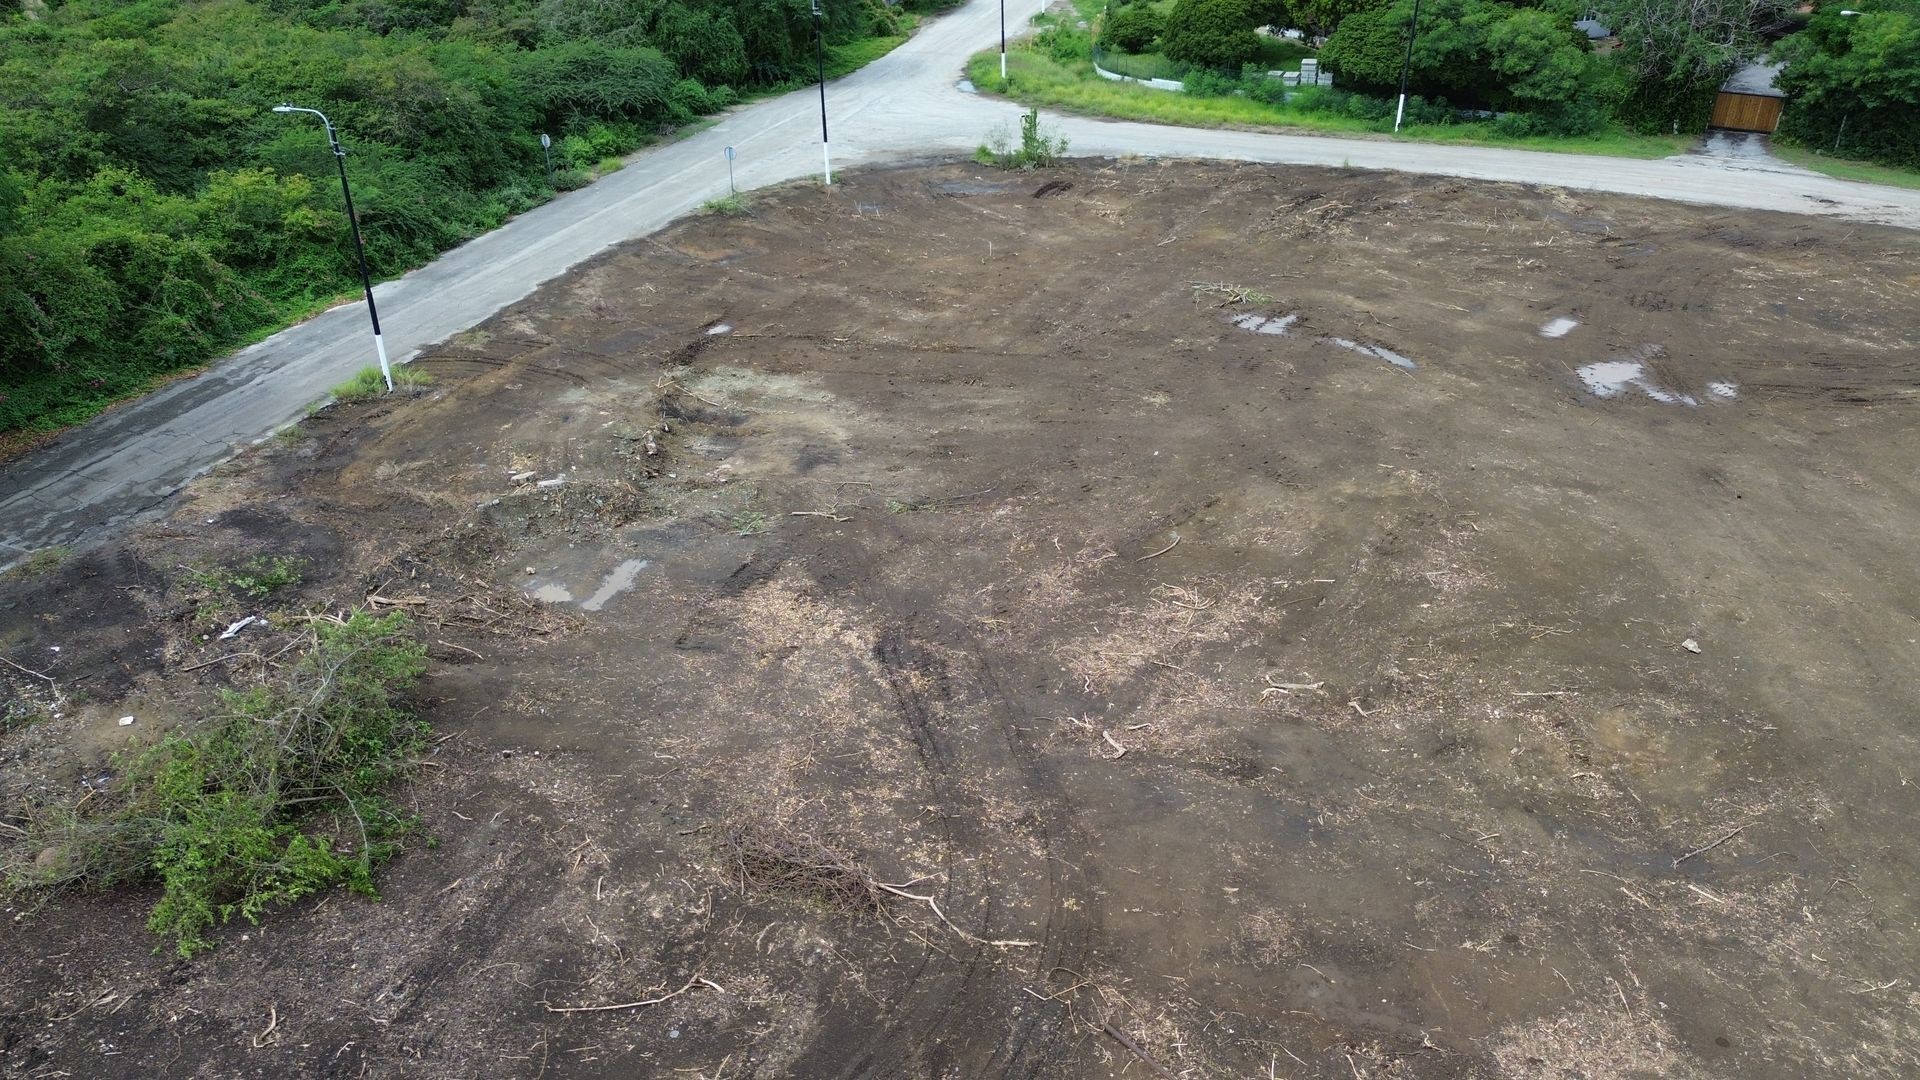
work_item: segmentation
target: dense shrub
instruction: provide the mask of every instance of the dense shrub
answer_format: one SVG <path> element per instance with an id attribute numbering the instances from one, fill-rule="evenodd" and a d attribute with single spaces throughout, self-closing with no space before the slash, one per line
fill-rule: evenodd
<path id="1" fill-rule="evenodd" d="M 1125 52 L 1138 53 L 1148 51 L 1163 32 L 1164 20 L 1158 11 L 1145 2 L 1138 2 L 1117 8 L 1103 26 L 1102 45 Z"/>
<path id="2" fill-rule="evenodd" d="M 1811 20 L 1807 32 L 1780 43 L 1775 54 L 1788 63 L 1777 82 L 1788 98 L 1778 135 L 1784 139 L 1832 153 L 1910 167 L 1920 166 L 1920 3 L 1909 3 L 1907 10 L 1879 10 L 1851 17 L 1823 13 Z"/>
<path id="3" fill-rule="evenodd" d="M 1163 51 L 1171 59 L 1201 67 L 1236 70 L 1259 53 L 1260 44 L 1254 29 L 1251 0 L 1177 0 L 1166 18 L 1161 37 Z"/>

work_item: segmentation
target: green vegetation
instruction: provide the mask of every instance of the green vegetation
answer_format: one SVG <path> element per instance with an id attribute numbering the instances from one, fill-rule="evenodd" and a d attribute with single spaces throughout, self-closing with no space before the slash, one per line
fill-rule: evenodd
<path id="1" fill-rule="evenodd" d="M 800 84 L 814 78 L 813 23 L 806 3 L 724 0 L 67 0 L 28 7 L 0 1 L 0 433 L 53 430 L 359 291 L 333 156 L 315 117 L 270 113 L 283 100 L 324 111 L 339 125 L 373 273 L 393 277 L 616 164 L 622 156 L 745 97 Z M 900 43 L 915 16 L 876 0 L 822 0 L 832 70 L 846 72 Z M 538 136 L 552 134 L 555 174 L 550 188 Z"/>
<path id="2" fill-rule="evenodd" d="M 738 535 L 743 536 L 757 535 L 769 531 L 771 526 L 766 513 L 754 510 L 742 510 L 734 515 L 731 524 L 731 530 Z"/>
<path id="3" fill-rule="evenodd" d="M 46 576 L 58 570 L 72 554 L 72 550 L 64 546 L 55 546 L 34 551 L 23 560 L 14 568 L 13 573 L 23 576 L 32 577 Z"/>
<path id="4" fill-rule="evenodd" d="M 969 77 L 984 90 L 1000 90 L 1023 104 L 1126 119 L 1188 126 L 1304 130 L 1338 134 L 1383 133 L 1392 131 L 1392 102 L 1322 87 L 1303 89 L 1280 105 L 1234 92 L 1219 96 L 1169 92 L 1105 80 L 1093 75 L 1089 64 L 1084 72 L 1029 49 L 1017 48 L 1009 56 L 1009 85 L 999 83 L 997 53 L 979 53 L 969 61 Z M 1409 102 L 1409 123 L 1399 137 L 1427 141 L 1510 146 L 1538 150 L 1644 158 L 1665 157 L 1680 151 L 1693 140 L 1689 137 L 1632 134 L 1616 126 L 1580 137 L 1505 134 L 1491 123 L 1422 123 L 1421 118 L 1434 115 L 1435 105 L 1420 98 Z"/>
<path id="5" fill-rule="evenodd" d="M 369 365 L 362 368 L 350 379 L 333 387 L 329 393 L 337 402 L 350 403 L 371 399 L 387 392 L 386 379 L 377 365 Z M 432 385 L 435 380 L 430 373 L 409 365 L 395 365 L 390 367 L 395 392 L 405 389 L 420 389 Z"/>
<path id="6" fill-rule="evenodd" d="M 1037 108 L 1031 108 L 1021 117 L 1019 145 L 1014 147 L 1006 131 L 995 132 L 991 139 L 976 150 L 975 158 L 982 163 L 1008 169 L 1029 169 L 1054 166 L 1063 158 L 1068 148 L 1068 140 L 1063 136 L 1049 135 L 1041 130 Z"/>
<path id="7" fill-rule="evenodd" d="M 209 593 L 235 599 L 262 600 L 283 589 L 299 584 L 307 565 L 306 560 L 298 557 L 259 555 L 234 566 L 221 568 L 183 568 L 183 578 L 187 583 Z"/>
<path id="8" fill-rule="evenodd" d="M 394 782 L 410 773 L 424 744 L 425 726 L 403 707 L 402 696 L 424 670 L 424 652 L 402 614 L 380 618 L 358 611 L 342 623 L 316 622 L 299 661 L 258 687 L 223 691 L 213 713 L 125 763 L 124 776 L 105 795 L 71 807 L 41 808 L 34 813 L 7 880 L 10 889 L 101 888 L 157 880 L 163 892 L 148 921 L 152 931 L 172 939 L 182 957 L 210 946 L 206 932 L 239 916 L 255 923 L 269 909 L 338 886 L 375 897 L 373 871 L 395 853 L 416 823 L 384 793 Z"/>
<path id="9" fill-rule="evenodd" d="M 1859 4 L 1861 14 L 1843 17 L 1840 4 L 1822 5 L 1803 30 L 1775 47 L 1775 57 L 1788 63 L 1777 82 L 1788 98 L 1778 133 L 1780 140 L 1803 148 L 1908 169 L 1920 167 L 1920 39 L 1920 0 L 1873 0 Z M 1914 185 L 1906 174 L 1867 174 L 1854 165 L 1851 178 Z M 1804 156 L 1798 163 L 1830 171 Z"/>
<path id="10" fill-rule="evenodd" d="M 1841 179 L 1909 188 L 1920 189 L 1920 170 L 1903 168 L 1830 156 L 1820 151 L 1776 141 L 1771 148 L 1775 155 L 1792 164 Z"/>
<path id="11" fill-rule="evenodd" d="M 1783 0 L 1604 0 L 1596 14 L 1619 31 L 1620 48 L 1596 52 L 1574 21 L 1597 10 L 1568 0 L 1423 0 L 1409 68 L 1407 114 L 1400 138 L 1642 157 L 1666 156 L 1683 148 L 1704 128 L 1715 90 L 1736 62 L 1760 54 L 1764 34 L 1792 28 Z M 1018 48 L 1005 83 L 977 57 L 968 67 L 975 84 L 1026 103 L 1164 123 L 1390 133 L 1402 65 L 1406 59 L 1412 0 L 1076 0 L 1075 12 L 1093 26 L 1090 34 L 1049 15 L 1036 20 L 1042 31 Z M 1289 27 L 1327 38 L 1317 57 L 1340 86 L 1289 88 L 1266 72 L 1292 70 L 1313 50 L 1276 32 Z M 1873 73 L 1894 68 L 1892 37 L 1908 23 L 1889 13 L 1876 35 Z M 1183 82 L 1184 94 L 1112 83 L 1093 73 L 1093 56 L 1105 70 L 1135 78 Z M 1889 93 L 1869 104 L 1898 103 L 1885 117 L 1909 114 L 1914 99 Z M 1892 129 L 1920 152 L 1920 129 L 1890 121 Z M 1854 67 L 1851 86 L 1866 82 L 1869 64 Z M 1892 4 L 1920 8 L 1920 0 L 1887 0 Z"/>
<path id="12" fill-rule="evenodd" d="M 701 210 L 706 213 L 724 216 L 741 216 L 749 213 L 745 196 L 737 192 L 710 200 L 702 204 Z"/>

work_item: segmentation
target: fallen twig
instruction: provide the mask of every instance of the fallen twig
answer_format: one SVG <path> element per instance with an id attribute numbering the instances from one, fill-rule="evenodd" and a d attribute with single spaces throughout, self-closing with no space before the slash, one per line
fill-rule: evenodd
<path id="1" fill-rule="evenodd" d="M 927 904 L 937 917 L 954 932 L 971 943 L 999 947 L 1033 947 L 1040 943 L 1035 941 L 1014 939 L 984 939 L 965 931 L 947 917 L 931 895 L 914 894 L 903 889 L 883 882 L 874 881 L 873 885 L 889 893 Z"/>
<path id="2" fill-rule="evenodd" d="M 789 516 L 804 516 L 828 518 L 836 522 L 845 522 L 851 520 L 851 517 L 841 516 L 830 512 L 816 511 L 792 511 Z"/>
<path id="3" fill-rule="evenodd" d="M 268 1039 L 272 1036 L 278 1025 L 277 1006 L 270 1004 L 270 1016 L 269 1023 L 263 1031 L 252 1037 L 251 1044 L 254 1049 L 262 1049 L 266 1044 Z"/>
<path id="4" fill-rule="evenodd" d="M 1672 860 L 1672 866 L 1677 869 L 1682 863 L 1697 856 L 1721 846 L 1751 827 L 1753 823 L 1749 822 L 1734 829 L 1717 839 L 1703 846 L 1688 852 Z"/>
<path id="5" fill-rule="evenodd" d="M 1276 693 L 1289 696 L 1295 691 L 1319 691 L 1324 685 L 1324 680 L 1311 683 L 1276 682 L 1268 675 L 1263 677 L 1267 686 L 1261 690 L 1260 695 L 1263 699 L 1270 695 Z"/>
<path id="6" fill-rule="evenodd" d="M 657 997 L 631 1002 L 592 1006 L 558 1007 L 544 1001 L 542 1003 L 548 1012 L 557 1013 L 571 1013 L 613 1011 L 656 1005 L 684 994 L 704 981 L 700 976 L 696 975 L 680 988 Z"/>
<path id="7" fill-rule="evenodd" d="M 53 685 L 55 680 L 48 674 L 27 668 L 4 657 L 0 657 L 0 663 L 4 663 L 21 672 L 44 680 Z"/>
<path id="8" fill-rule="evenodd" d="M 182 672 L 190 672 L 202 669 L 222 662 L 240 657 L 251 656 L 258 658 L 258 653 L 250 651 L 242 651 L 225 655 L 183 667 Z"/>
<path id="9" fill-rule="evenodd" d="M 1112 735 L 1110 731 L 1102 731 L 1102 738 L 1117 751 L 1109 760 L 1118 760 L 1129 752 L 1129 748 L 1118 742 Z"/>
<path id="10" fill-rule="evenodd" d="M 1147 561 L 1165 554 L 1173 550 L 1181 542 L 1181 538 L 1177 534 L 1172 542 L 1165 547 L 1150 554 L 1137 559 L 1136 562 L 1142 562 Z"/>
<path id="11" fill-rule="evenodd" d="M 1102 1025 L 1102 1031 L 1118 1042 L 1134 1055 L 1156 1075 L 1166 1080 L 1176 1080 L 1173 1074 L 1152 1057 L 1139 1043 L 1108 1021 Z"/>

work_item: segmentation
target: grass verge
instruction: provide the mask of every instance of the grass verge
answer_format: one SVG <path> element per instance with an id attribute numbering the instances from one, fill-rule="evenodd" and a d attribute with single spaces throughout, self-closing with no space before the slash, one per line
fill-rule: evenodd
<path id="1" fill-rule="evenodd" d="M 337 401 L 349 403 L 371 399 L 386 392 L 386 381 L 378 367 L 370 365 L 361 369 L 349 380 L 333 387 L 330 393 Z M 391 366 L 392 381 L 395 390 L 424 388 L 434 383 L 434 377 L 428 372 L 404 364 Z"/>
<path id="2" fill-rule="evenodd" d="M 1813 149 L 1774 143 L 1770 148 L 1775 155 L 1788 163 L 1840 179 L 1920 190 L 1920 171 L 1850 159 L 1833 157 Z"/>
<path id="3" fill-rule="evenodd" d="M 1366 120 L 1338 113 L 1305 111 L 1236 96 L 1214 97 L 1167 91 L 1102 79 L 1093 72 L 1090 61 L 1067 65 L 1023 47 L 1009 53 L 1009 79 L 1003 84 L 998 75 L 998 52 L 982 52 L 969 59 L 968 76 L 981 92 L 1001 94 L 1019 103 L 1088 115 L 1181 126 L 1247 129 L 1292 133 L 1391 136 L 1391 121 Z M 1455 125 L 1409 125 L 1396 137 L 1407 140 L 1652 159 L 1679 153 L 1696 141 L 1690 137 L 1644 136 L 1618 130 L 1573 137 L 1512 137 L 1499 135 L 1488 124 L 1466 123 Z"/>
<path id="4" fill-rule="evenodd" d="M 213 712 L 196 725 L 167 737 L 123 766 L 123 778 L 102 797 L 34 812 L 5 879 L 10 890 L 101 889 L 134 882 L 159 881 L 162 891 L 148 928 L 171 939 L 183 957 L 210 946 L 207 932 L 239 916 L 255 923 L 268 909 L 338 886 L 374 897 L 373 871 L 396 852 L 416 823 L 383 793 L 413 770 L 426 728 L 400 700 L 424 669 L 425 648 L 414 639 L 406 616 L 357 613 L 338 623 L 314 622 L 299 659 L 256 688 L 223 691 Z"/>

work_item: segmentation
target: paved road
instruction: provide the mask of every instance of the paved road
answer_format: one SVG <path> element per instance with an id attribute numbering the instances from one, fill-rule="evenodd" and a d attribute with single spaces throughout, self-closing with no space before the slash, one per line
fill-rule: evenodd
<path id="1" fill-rule="evenodd" d="M 41 547 L 87 544 L 157 508 L 187 480 L 284 425 L 373 358 L 363 304 L 330 311 L 87 424 L 8 466 L 0 480 L 0 568 Z M 709 129 L 637 157 L 622 171 L 561 197 L 399 279 L 376 287 L 386 338 L 397 359 L 468 328 L 609 245 L 649 233 L 725 190 L 724 145 L 737 147 L 736 172 L 742 187 L 760 186 L 819 172 L 817 93 L 808 89 L 738 109 Z M 1077 155 L 1139 154 L 1358 167 L 1555 185 L 1735 207 L 1778 209 L 1920 228 L 1920 192 L 1842 182 L 1742 154 L 1737 147 L 1652 162 L 1471 147 L 1190 129 L 1062 116 L 1053 120 Z M 960 89 L 960 69 L 966 55 L 997 40 L 999 8 L 995 0 L 972 0 L 876 63 L 828 86 L 836 167 L 969 153 L 989 131 L 1014 124 L 1017 107 Z M 1023 26 L 1043 0 L 1010 0 L 1008 25 Z"/>

